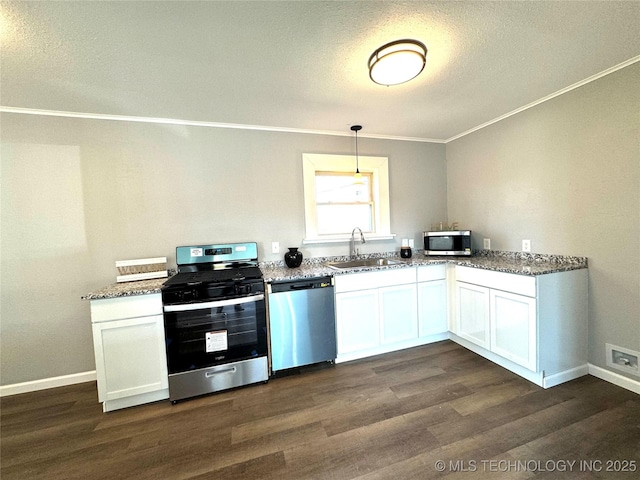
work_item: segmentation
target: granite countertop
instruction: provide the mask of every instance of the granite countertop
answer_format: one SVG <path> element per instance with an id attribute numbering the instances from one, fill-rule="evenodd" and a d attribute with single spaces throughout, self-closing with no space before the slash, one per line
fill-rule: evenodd
<path id="1" fill-rule="evenodd" d="M 92 300 L 114 298 L 129 296 L 148 294 L 160 293 L 162 285 L 167 279 L 166 277 L 156 279 L 136 281 L 129 282 L 115 283 L 89 293 L 81 297 L 82 300 Z"/>
<path id="2" fill-rule="evenodd" d="M 585 268 L 587 268 L 587 258 L 514 252 L 482 251 L 476 252 L 470 257 L 433 256 L 425 257 L 423 251 L 418 250 L 408 259 L 400 258 L 397 253 L 359 255 L 359 259 L 376 258 L 386 258 L 402 262 L 397 264 L 382 266 L 361 267 L 337 270 L 325 266 L 326 262 L 348 261 L 350 257 L 321 257 L 304 260 L 302 265 L 297 268 L 287 268 L 283 262 L 265 262 L 260 265 L 265 282 L 283 281 L 331 275 L 339 275 L 381 270 L 440 264 L 452 264 L 521 275 L 533 276 Z"/>
<path id="3" fill-rule="evenodd" d="M 457 258 L 455 261 L 449 262 L 458 265 L 521 275 L 534 276 L 588 268 L 587 257 L 573 257 L 545 255 L 536 255 L 526 254 L 526 256 L 493 255 L 489 256 L 485 255 L 478 255 L 468 258 Z"/>
<path id="4" fill-rule="evenodd" d="M 412 258 L 406 259 L 399 257 L 397 252 L 361 255 L 358 259 L 385 258 L 395 260 L 401 263 L 383 266 L 360 267 L 338 270 L 326 266 L 325 263 L 332 262 L 348 261 L 350 257 L 317 257 L 304 260 L 301 266 L 296 268 L 287 268 L 283 261 L 273 262 L 263 262 L 259 264 L 265 282 L 283 281 L 326 276 L 332 276 L 372 271 L 441 264 L 451 264 L 515 274 L 531 276 L 588 268 L 587 257 L 578 257 L 511 252 L 489 251 L 485 250 L 476 252 L 470 257 L 425 257 L 423 251 L 414 251 Z M 146 294 L 160 293 L 162 285 L 167 279 L 161 278 L 150 280 L 112 284 L 81 297 L 84 300 L 94 300 Z"/>
<path id="5" fill-rule="evenodd" d="M 357 259 L 383 258 L 401 262 L 396 264 L 381 266 L 373 266 L 338 269 L 330 268 L 324 264 L 328 262 L 345 262 L 350 260 L 349 256 L 335 257 L 318 257 L 307 260 L 305 259 L 300 267 L 293 268 L 289 268 L 285 266 L 284 262 L 264 262 L 260 266 L 265 282 L 270 282 L 283 281 L 326 276 L 333 276 L 374 271 L 404 268 L 418 265 L 439 264 L 446 263 L 446 259 L 438 258 L 436 259 L 432 258 L 428 259 L 423 256 L 420 258 L 415 257 L 407 259 L 402 258 L 392 252 L 387 254 L 381 254 L 359 255 Z"/>

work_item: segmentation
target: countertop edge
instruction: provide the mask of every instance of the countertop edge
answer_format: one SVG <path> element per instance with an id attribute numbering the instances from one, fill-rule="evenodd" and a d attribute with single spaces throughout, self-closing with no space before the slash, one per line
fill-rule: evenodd
<path id="1" fill-rule="evenodd" d="M 260 266 L 265 283 L 269 283 L 327 276 L 336 276 L 377 271 L 444 264 L 449 264 L 519 275 L 536 276 L 588 268 L 587 258 L 549 255 L 523 254 L 516 252 L 504 252 L 482 251 L 470 257 L 427 257 L 421 252 L 409 258 L 401 258 L 395 253 L 362 255 L 358 258 L 388 258 L 401 262 L 391 265 L 349 268 L 338 270 L 329 267 L 324 264 L 331 261 L 346 261 L 349 257 L 317 257 L 304 260 L 300 267 L 292 268 L 285 267 L 283 262 L 261 262 Z M 97 300 L 160 293 L 163 284 L 168 278 L 160 278 L 133 282 L 115 283 L 81 296 L 81 300 Z"/>
<path id="2" fill-rule="evenodd" d="M 319 265 L 315 268 L 310 268 L 303 265 L 295 268 L 281 267 L 273 267 L 263 268 L 264 281 L 268 283 L 325 276 L 336 276 L 377 271 L 444 264 L 449 264 L 505 273 L 528 276 L 536 276 L 589 268 L 586 263 L 574 263 L 558 264 L 545 262 L 532 265 L 518 262 L 511 265 L 492 265 L 486 262 L 479 262 L 469 258 L 462 259 L 446 258 L 431 258 L 420 259 L 406 259 L 392 258 L 403 262 L 392 265 L 349 268 L 338 270 L 332 269 L 323 265 Z"/>

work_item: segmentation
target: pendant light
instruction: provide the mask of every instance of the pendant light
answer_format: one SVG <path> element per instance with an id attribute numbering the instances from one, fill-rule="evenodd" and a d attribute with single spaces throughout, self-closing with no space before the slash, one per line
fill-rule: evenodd
<path id="1" fill-rule="evenodd" d="M 353 125 L 350 127 L 351 131 L 355 132 L 356 146 L 356 171 L 354 175 L 354 183 L 362 183 L 362 175 L 359 171 L 359 166 L 358 143 L 358 131 L 362 130 L 362 125 Z"/>
<path id="2" fill-rule="evenodd" d="M 391 42 L 384 45 L 377 49 L 370 57 L 368 61 L 370 77 L 372 81 L 379 84 L 388 86 L 395 85 L 407 82 L 420 74 L 424 68 L 426 60 L 427 48 L 422 42 L 411 39 L 404 39 Z"/>

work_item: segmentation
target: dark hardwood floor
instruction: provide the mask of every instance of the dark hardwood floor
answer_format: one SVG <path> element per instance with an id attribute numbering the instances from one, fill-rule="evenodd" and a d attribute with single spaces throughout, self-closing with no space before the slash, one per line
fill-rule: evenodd
<path id="1" fill-rule="evenodd" d="M 546 391 L 451 342 L 447 341 L 341 365 L 309 368 L 300 374 L 277 378 L 263 384 L 194 399 L 173 405 L 166 401 L 104 414 L 98 402 L 95 382 L 2 398 L 0 404 L 1 480 L 26 479 L 343 479 L 514 478 L 640 478 L 640 396 L 589 375 Z"/>

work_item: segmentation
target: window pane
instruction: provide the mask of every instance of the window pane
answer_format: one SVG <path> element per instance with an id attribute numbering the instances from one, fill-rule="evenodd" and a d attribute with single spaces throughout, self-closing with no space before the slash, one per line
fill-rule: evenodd
<path id="1" fill-rule="evenodd" d="M 322 203 L 341 202 L 346 203 L 367 202 L 371 202 L 370 175 L 364 174 L 361 178 L 361 182 L 355 184 L 353 174 L 342 175 L 316 174 L 315 180 L 316 194 L 316 203 Z"/>
<path id="2" fill-rule="evenodd" d="M 318 233 L 322 235 L 332 234 L 351 233 L 356 226 L 362 229 L 363 232 L 373 232 L 373 225 L 372 204 L 358 204 L 346 205 L 342 204 L 334 205 L 330 204 L 328 205 L 317 205 Z"/>

